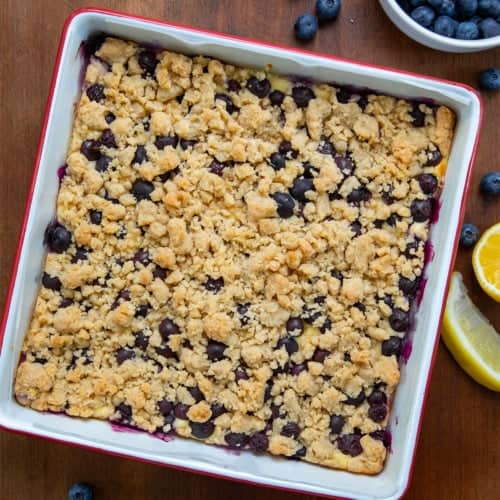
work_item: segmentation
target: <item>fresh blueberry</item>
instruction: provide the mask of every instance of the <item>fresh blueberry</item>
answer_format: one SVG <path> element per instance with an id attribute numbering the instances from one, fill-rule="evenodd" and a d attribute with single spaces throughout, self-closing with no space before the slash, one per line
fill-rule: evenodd
<path id="1" fill-rule="evenodd" d="M 99 141 L 89 139 L 83 141 L 80 148 L 80 152 L 90 161 L 97 161 L 101 154 L 100 149 L 100 145 Z"/>
<path id="2" fill-rule="evenodd" d="M 431 200 L 427 199 L 423 200 L 417 200 L 412 201 L 410 209 L 412 216 L 415 222 L 425 222 L 431 217 L 432 213 L 432 205 Z"/>
<path id="3" fill-rule="evenodd" d="M 139 54 L 138 59 L 139 66 L 143 69 L 146 75 L 154 75 L 156 67 L 159 61 L 158 61 L 154 52 L 150 50 L 144 50 Z"/>
<path id="4" fill-rule="evenodd" d="M 500 172 L 491 172 L 485 175 L 484 175 L 480 182 L 480 188 L 483 194 L 496 196 L 500 195 Z"/>
<path id="5" fill-rule="evenodd" d="M 273 90 L 269 95 L 269 97 L 270 101 L 273 106 L 280 106 L 283 102 L 285 95 L 284 93 L 278 90 Z"/>
<path id="6" fill-rule="evenodd" d="M 297 107 L 302 108 L 306 108 L 310 100 L 315 98 L 315 95 L 312 89 L 306 86 L 297 86 L 292 89 L 292 97 Z"/>
<path id="7" fill-rule="evenodd" d="M 315 12 L 317 17 L 320 22 L 335 20 L 338 16 L 341 8 L 341 0 L 316 0 Z"/>
<path id="8" fill-rule="evenodd" d="M 500 16 L 500 0 L 479 0 L 478 5 L 478 14 L 485 18 L 488 17 L 496 17 Z"/>
<path id="9" fill-rule="evenodd" d="M 491 18 L 487 18 L 479 21 L 479 28 L 483 38 L 489 38 L 494 37 L 500 35 L 500 24 L 495 19 Z"/>
<path id="10" fill-rule="evenodd" d="M 472 247 L 476 243 L 480 236 L 480 232 L 477 226 L 473 224 L 465 223 L 462 227 L 460 237 L 460 246 L 467 248 Z"/>
<path id="11" fill-rule="evenodd" d="M 480 73 L 479 78 L 479 85 L 481 89 L 486 90 L 496 90 L 500 88 L 500 69 L 492 67 Z"/>
<path id="12" fill-rule="evenodd" d="M 402 9 L 407 13 L 409 13 L 412 9 L 412 7 L 410 3 L 410 0 L 397 0 L 397 2 Z"/>
<path id="13" fill-rule="evenodd" d="M 432 6 L 437 13 L 437 14 L 454 18 L 456 17 L 456 13 L 455 0 L 428 0 L 428 4 Z"/>
<path id="14" fill-rule="evenodd" d="M 414 8 L 424 5 L 427 3 L 427 0 L 409 0 L 409 4 Z"/>
<path id="15" fill-rule="evenodd" d="M 58 223 L 53 224 L 49 224 L 45 232 L 45 240 L 48 246 L 49 250 L 55 253 L 62 253 L 68 249 L 71 243 L 72 237 L 71 233 L 62 225 Z"/>
<path id="16" fill-rule="evenodd" d="M 294 25 L 294 29 L 295 35 L 298 39 L 306 41 L 312 40 L 316 34 L 318 27 L 318 21 L 312 14 L 306 13 L 299 16 L 296 20 Z"/>
<path id="17" fill-rule="evenodd" d="M 266 97 L 269 93 L 271 89 L 271 85 L 268 79 L 266 78 L 262 80 L 258 80 L 255 76 L 251 76 L 247 82 L 247 87 L 249 91 L 258 97 L 262 98 Z"/>
<path id="18" fill-rule="evenodd" d="M 166 147 L 171 146 L 175 149 L 178 143 L 178 139 L 177 135 L 173 134 L 174 135 L 160 136 L 156 136 L 155 141 L 154 143 L 157 149 L 162 150 Z"/>
<path id="19" fill-rule="evenodd" d="M 277 209 L 278 215 L 282 218 L 288 218 L 292 216 L 294 211 L 295 203 L 294 199 L 287 193 L 275 193 L 271 195 L 277 205 Z"/>
<path id="20" fill-rule="evenodd" d="M 91 85 L 87 88 L 86 93 L 88 97 L 91 101 L 99 102 L 104 99 L 104 86 L 96 83 Z"/>
<path id="21" fill-rule="evenodd" d="M 278 152 L 273 152 L 275 153 L 272 153 L 269 160 L 271 165 L 274 170 L 279 170 L 285 167 L 286 163 L 286 159 L 285 158 L 282 154 Z"/>
<path id="22" fill-rule="evenodd" d="M 125 348 L 119 348 L 116 352 L 116 360 L 118 364 L 119 365 L 120 365 L 126 361 L 135 358 L 135 353 L 133 350 Z"/>
<path id="23" fill-rule="evenodd" d="M 471 17 L 475 15 L 478 8 L 478 0 L 455 0 L 457 14 L 459 19 L 462 20 L 470 19 Z"/>
<path id="24" fill-rule="evenodd" d="M 438 34 L 446 37 L 453 38 L 455 35 L 456 30 L 458 26 L 458 22 L 450 17 L 442 15 L 437 18 L 434 23 L 433 28 L 434 32 Z"/>
<path id="25" fill-rule="evenodd" d="M 44 287 L 51 290 L 58 291 L 60 290 L 62 285 L 61 282 L 58 277 L 52 276 L 45 272 L 44 271 L 42 278 L 42 283 Z"/>
<path id="26" fill-rule="evenodd" d="M 307 192 L 315 189 L 314 184 L 312 179 L 308 179 L 304 177 L 299 177 L 295 179 L 295 180 L 290 190 L 290 194 L 297 200 L 304 203 L 309 201 L 305 196 Z"/>
<path id="27" fill-rule="evenodd" d="M 433 194 L 436 189 L 438 185 L 438 181 L 435 175 L 425 173 L 418 176 L 418 181 L 421 189 L 424 194 Z"/>
<path id="28" fill-rule="evenodd" d="M 211 436 L 215 430 L 215 426 L 212 422 L 208 421 L 203 423 L 195 422 L 190 422 L 191 432 L 193 436 L 199 439 L 205 439 Z"/>
<path id="29" fill-rule="evenodd" d="M 144 180 L 139 179 L 133 183 L 131 192 L 135 197 L 138 201 L 149 199 L 151 194 L 154 190 L 154 186 L 151 182 Z"/>
<path id="30" fill-rule="evenodd" d="M 206 350 L 207 354 L 209 360 L 214 361 L 218 361 L 224 358 L 224 352 L 227 346 L 223 343 L 212 340 L 209 340 L 207 346 Z"/>
<path id="31" fill-rule="evenodd" d="M 146 161 L 148 161 L 148 156 L 144 145 L 138 145 L 136 149 L 132 162 L 132 164 L 141 164 Z"/>
<path id="32" fill-rule="evenodd" d="M 78 482 L 71 485 L 68 491 L 68 500 L 93 500 L 94 496 L 93 493 L 93 489 L 91 485 L 84 483 Z"/>
<path id="33" fill-rule="evenodd" d="M 455 36 L 457 39 L 468 40 L 474 40 L 478 39 L 480 34 L 478 26 L 472 22 L 467 21 L 459 23 L 459 24 L 456 30 Z"/>
<path id="34" fill-rule="evenodd" d="M 233 449 L 239 449 L 244 448 L 247 444 L 249 440 L 249 436 L 243 433 L 236 433 L 232 432 L 225 435 L 224 438 L 225 441 L 228 446 Z"/>
<path id="35" fill-rule="evenodd" d="M 433 9 L 427 6 L 423 5 L 413 10 L 411 14 L 412 19 L 422 26 L 426 27 L 430 27 L 435 17 L 435 13 Z"/>
<path id="36" fill-rule="evenodd" d="M 287 320 L 286 327 L 286 329 L 288 333 L 295 333 L 295 335 L 300 334 L 304 331 L 304 325 L 303 320 L 297 317 L 292 317 Z"/>
<path id="37" fill-rule="evenodd" d="M 205 283 L 204 286 L 206 290 L 210 292 L 217 293 L 224 287 L 224 281 L 223 277 L 217 278 L 215 278 L 209 277 Z"/>
<path id="38" fill-rule="evenodd" d="M 389 318 L 389 321 L 391 328 L 398 332 L 404 332 L 408 329 L 409 325 L 409 314 L 401 309 L 397 307 L 393 309 L 392 313 Z"/>
<path id="39" fill-rule="evenodd" d="M 363 450 L 360 440 L 361 436 L 358 434 L 353 433 L 349 434 L 341 435 L 337 440 L 337 445 L 341 452 L 352 457 L 355 457 L 361 454 Z"/>
<path id="40" fill-rule="evenodd" d="M 166 318 L 160 322 L 159 327 L 159 331 L 161 336 L 163 340 L 167 341 L 170 336 L 173 335 L 178 334 L 180 330 L 178 326 L 175 322 L 168 318 Z"/>

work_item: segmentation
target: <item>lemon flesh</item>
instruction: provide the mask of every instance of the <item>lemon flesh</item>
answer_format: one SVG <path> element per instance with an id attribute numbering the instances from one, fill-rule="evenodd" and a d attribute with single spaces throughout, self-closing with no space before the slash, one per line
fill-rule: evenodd
<path id="1" fill-rule="evenodd" d="M 488 388 L 495 391 L 500 391 L 500 335 L 484 315 L 478 310 L 469 297 L 460 272 L 454 272 L 451 279 L 449 292 L 444 317 L 442 331 L 442 339 L 458 363 L 475 381 Z"/>

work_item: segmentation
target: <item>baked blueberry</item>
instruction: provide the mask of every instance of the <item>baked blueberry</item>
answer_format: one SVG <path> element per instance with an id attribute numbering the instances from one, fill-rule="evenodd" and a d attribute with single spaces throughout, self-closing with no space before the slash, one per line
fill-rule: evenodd
<path id="1" fill-rule="evenodd" d="M 168 345 L 163 345 L 156 348 L 155 351 L 157 354 L 165 358 L 172 358 L 176 359 L 178 357 L 177 356 Z"/>
<path id="2" fill-rule="evenodd" d="M 391 336 L 390 338 L 382 342 L 381 351 L 384 356 L 390 356 L 394 355 L 397 357 L 399 357 L 401 350 L 402 345 L 402 341 L 399 337 Z"/>
<path id="3" fill-rule="evenodd" d="M 146 304 L 141 304 L 137 306 L 135 313 L 135 317 L 146 317 L 149 309 L 149 306 Z"/>
<path id="4" fill-rule="evenodd" d="M 386 404 L 387 400 L 386 394 L 378 389 L 374 389 L 370 395 L 367 399 L 368 403 L 371 405 L 382 404 Z"/>
<path id="5" fill-rule="evenodd" d="M 189 410 L 189 406 L 186 404 L 181 403 L 177 403 L 174 407 L 174 413 L 175 417 L 180 419 L 187 420 L 188 418 L 187 413 Z"/>
<path id="6" fill-rule="evenodd" d="M 268 79 L 264 78 L 263 80 L 259 80 L 255 76 L 251 76 L 248 80 L 246 85 L 248 90 L 253 94 L 260 98 L 266 97 L 269 93 L 271 89 L 271 85 Z"/>
<path id="7" fill-rule="evenodd" d="M 302 446 L 295 452 L 296 453 L 289 458 L 296 459 L 300 459 L 305 457 L 307 453 L 307 450 L 305 446 Z"/>
<path id="8" fill-rule="evenodd" d="M 149 341 L 149 336 L 145 335 L 143 331 L 139 331 L 134 334 L 135 338 L 134 342 L 134 346 L 140 348 L 138 349 L 144 350 L 148 347 Z"/>
<path id="9" fill-rule="evenodd" d="M 111 124 L 116 118 L 116 116 L 111 112 L 107 112 L 105 116 L 105 120 L 107 124 Z"/>
<path id="10" fill-rule="evenodd" d="M 350 157 L 346 156 L 344 156 L 336 155 L 334 159 L 336 164 L 343 174 L 347 176 L 352 175 L 353 171 L 354 173 L 355 165 L 353 161 Z"/>
<path id="11" fill-rule="evenodd" d="M 384 404 L 374 404 L 369 407 L 368 414 L 369 418 L 375 422 L 379 423 L 383 421 L 387 415 L 387 406 Z"/>
<path id="12" fill-rule="evenodd" d="M 158 278 L 161 280 L 165 280 L 167 276 L 167 270 L 157 265 L 156 265 L 152 272 L 153 279 Z"/>
<path id="13" fill-rule="evenodd" d="M 140 249 L 134 254 L 133 259 L 134 262 L 138 262 L 146 266 L 151 262 L 149 253 L 147 249 Z"/>
<path id="14" fill-rule="evenodd" d="M 432 212 L 432 204 L 431 200 L 427 199 L 423 200 L 417 200 L 412 201 L 410 208 L 411 214 L 415 222 L 424 222 L 430 219 Z"/>
<path id="15" fill-rule="evenodd" d="M 352 93 L 346 89 L 344 88 L 339 88 L 336 93 L 336 97 L 338 102 L 342 104 L 346 104 L 350 101 L 352 97 Z"/>
<path id="16" fill-rule="evenodd" d="M 88 251 L 86 248 L 82 247 L 77 247 L 74 255 L 71 259 L 71 263 L 76 263 L 79 261 L 88 259 Z"/>
<path id="17" fill-rule="evenodd" d="M 366 398 L 364 390 L 362 390 L 355 396 L 347 396 L 347 398 L 344 402 L 344 405 L 345 404 L 357 407 L 361 405 L 365 399 Z"/>
<path id="18" fill-rule="evenodd" d="M 420 109 L 420 105 L 417 103 L 415 103 L 412 108 L 412 109 L 409 113 L 412 118 L 412 125 L 415 127 L 420 128 L 424 126 L 425 124 L 425 113 Z"/>
<path id="19" fill-rule="evenodd" d="M 282 140 L 278 147 L 278 149 L 279 153 L 283 155 L 287 158 L 296 158 L 298 155 L 297 151 L 294 150 L 290 141 L 286 140 Z"/>
<path id="20" fill-rule="evenodd" d="M 294 32 L 296 37 L 301 40 L 308 41 L 313 39 L 318 29 L 318 23 L 316 18 L 312 14 L 306 13 L 299 16 L 296 20 L 294 26 Z"/>
<path id="21" fill-rule="evenodd" d="M 224 436 L 224 440 L 229 447 L 233 449 L 239 449 L 244 448 L 247 444 L 249 440 L 249 436 L 247 434 L 241 433 L 230 432 Z"/>
<path id="22" fill-rule="evenodd" d="M 337 440 L 337 445 L 341 452 L 352 457 L 355 457 L 361 454 L 363 450 L 360 440 L 361 436 L 359 434 L 353 433 L 351 434 L 345 434 L 340 436 Z"/>
<path id="23" fill-rule="evenodd" d="M 307 365 L 304 363 L 297 363 L 299 364 L 294 364 L 289 367 L 289 373 L 294 376 L 297 376 L 302 372 L 307 370 Z"/>
<path id="24" fill-rule="evenodd" d="M 211 407 L 212 418 L 214 419 L 227 412 L 227 411 L 223 404 L 219 403 L 215 402 L 217 403 L 212 404 Z"/>
<path id="25" fill-rule="evenodd" d="M 304 324 L 301 318 L 296 317 L 292 317 L 287 320 L 286 327 L 287 332 L 291 333 L 295 335 L 299 335 L 303 332 L 304 328 Z"/>
<path id="26" fill-rule="evenodd" d="M 227 346 L 219 341 L 209 340 L 207 344 L 206 350 L 208 358 L 212 361 L 216 361 L 220 360 L 224 358 L 224 352 Z"/>
<path id="27" fill-rule="evenodd" d="M 306 108 L 308 105 L 310 100 L 314 99 L 315 95 L 313 91 L 310 87 L 304 86 L 297 86 L 292 89 L 292 97 L 297 107 L 302 108 Z"/>
<path id="28" fill-rule="evenodd" d="M 437 145 L 436 148 L 432 150 L 428 150 L 427 153 L 427 161 L 425 165 L 426 166 L 434 166 L 438 165 L 441 161 L 442 159 L 442 155 Z"/>
<path id="29" fill-rule="evenodd" d="M 299 426 L 296 422 L 289 422 L 283 426 L 281 431 L 280 434 L 286 437 L 290 437 L 296 439 L 297 439 L 301 431 L 300 427 Z"/>
<path id="30" fill-rule="evenodd" d="M 369 201 L 371 198 L 371 192 L 365 187 L 361 187 L 352 190 L 347 197 L 347 201 L 355 205 L 359 205 L 360 203 Z"/>
<path id="31" fill-rule="evenodd" d="M 201 423 L 197 422 L 191 422 L 189 423 L 191 430 L 191 434 L 195 437 L 199 439 L 205 439 L 211 436 L 215 429 L 215 425 L 210 421 Z"/>
<path id="32" fill-rule="evenodd" d="M 343 416 L 335 414 L 330 417 L 330 429 L 332 433 L 336 434 L 340 434 L 345 424 L 345 420 Z"/>
<path id="33" fill-rule="evenodd" d="M 116 148 L 117 146 L 116 142 L 115 137 L 112 131 L 108 128 L 103 131 L 99 140 L 100 143 L 105 146 L 109 148 Z"/>
<path id="34" fill-rule="evenodd" d="M 223 277 L 215 278 L 209 277 L 205 283 L 204 286 L 206 290 L 210 292 L 217 293 L 224 287 L 224 281 Z"/>
<path id="35" fill-rule="evenodd" d="M 288 218 L 292 216 L 294 212 L 295 202 L 291 195 L 287 193 L 275 193 L 271 195 L 277 205 L 277 209 L 278 215 L 282 218 Z"/>
<path id="36" fill-rule="evenodd" d="M 71 232 L 62 225 L 58 223 L 53 223 L 48 225 L 45 234 L 45 240 L 50 251 L 56 253 L 62 253 L 68 249 L 70 245 L 72 240 L 72 236 Z"/>
<path id="37" fill-rule="evenodd" d="M 178 143 L 178 136 L 174 134 L 170 135 L 162 136 L 156 136 L 155 141 L 154 143 L 157 149 L 162 150 L 166 147 L 169 146 L 176 148 L 176 147 Z"/>
<path id="38" fill-rule="evenodd" d="M 334 156 L 336 152 L 334 147 L 332 143 L 328 140 L 327 139 L 323 139 L 320 143 L 318 147 L 318 152 L 322 154 Z"/>
<path id="39" fill-rule="evenodd" d="M 137 145 L 135 153 L 132 162 L 132 164 L 141 164 L 147 161 L 148 161 L 148 156 L 144 145 Z"/>
<path id="40" fill-rule="evenodd" d="M 480 232 L 477 226 L 473 224 L 467 223 L 462 226 L 460 237 L 460 245 L 465 248 L 469 248 L 475 245 L 479 238 Z"/>
<path id="41" fill-rule="evenodd" d="M 250 378 L 248 374 L 246 369 L 242 366 L 238 366 L 235 370 L 234 372 L 235 374 L 235 381 L 238 382 L 241 380 L 247 380 Z"/>
<path id="42" fill-rule="evenodd" d="M 434 20 L 435 16 L 435 11 L 428 6 L 422 5 L 413 10 L 411 14 L 412 19 L 422 26 L 426 27 L 430 27 Z"/>
<path id="43" fill-rule="evenodd" d="M 212 160 L 208 168 L 210 172 L 216 175 L 221 176 L 223 175 L 223 171 L 226 166 L 226 164 L 218 161 L 215 159 L 213 160 Z"/>
<path id="44" fill-rule="evenodd" d="M 235 106 L 231 98 L 231 97 L 226 94 L 219 93 L 215 93 L 215 100 L 220 100 L 225 103 L 226 111 L 230 114 L 239 111 L 239 107 Z"/>
<path id="45" fill-rule="evenodd" d="M 351 222 L 350 228 L 356 237 L 357 236 L 361 235 L 362 231 L 362 227 L 360 222 L 357 220 L 352 223 Z"/>
<path id="46" fill-rule="evenodd" d="M 101 172 L 105 172 L 108 168 L 108 167 L 112 160 L 109 156 L 105 155 L 100 155 L 98 159 L 96 161 L 95 167 L 96 171 Z"/>
<path id="47" fill-rule="evenodd" d="M 278 152 L 273 152 L 275 153 L 272 153 L 269 160 L 270 164 L 274 170 L 279 170 L 285 167 L 286 165 L 286 159 L 282 154 Z"/>
<path id="48" fill-rule="evenodd" d="M 425 173 L 418 176 L 418 181 L 421 189 L 424 194 L 432 194 L 437 190 L 438 182 L 437 177 L 431 174 Z"/>
<path id="49" fill-rule="evenodd" d="M 313 355 L 312 360 L 316 362 L 323 363 L 328 355 L 330 354 L 330 352 L 326 350 L 318 348 L 316 348 Z"/>
<path id="50" fill-rule="evenodd" d="M 245 303 L 243 304 L 237 304 L 236 309 L 239 315 L 241 325 L 244 326 L 248 324 L 249 318 L 247 314 L 250 306 L 250 303 Z"/>
<path id="51" fill-rule="evenodd" d="M 100 84 L 96 83 L 91 85 L 87 88 L 86 93 L 88 97 L 91 101 L 99 102 L 105 98 L 104 91 L 104 86 Z"/>
<path id="52" fill-rule="evenodd" d="M 419 282 L 418 278 L 414 280 L 411 280 L 405 277 L 401 276 L 398 283 L 399 288 L 403 294 L 407 296 L 412 297 L 416 294 L 417 290 L 418 290 Z"/>
<path id="53" fill-rule="evenodd" d="M 138 201 L 149 199 L 151 194 L 154 190 L 154 185 L 150 182 L 142 179 L 138 179 L 133 183 L 131 192 Z"/>
<path id="54" fill-rule="evenodd" d="M 140 67 L 144 70 L 144 74 L 152 76 L 155 72 L 156 67 L 159 61 L 158 61 L 154 52 L 150 50 L 143 50 L 138 57 L 138 63 Z"/>
<path id="55" fill-rule="evenodd" d="M 159 331 L 161 336 L 163 340 L 167 341 L 170 336 L 173 335 L 177 334 L 181 331 L 180 330 L 178 326 L 175 322 L 168 318 L 166 318 L 160 322 L 159 327 Z"/>
<path id="56" fill-rule="evenodd" d="M 80 148 L 80 152 L 90 161 L 95 161 L 101 156 L 100 149 L 100 145 L 99 141 L 93 140 L 88 139 L 83 141 Z"/>
<path id="57" fill-rule="evenodd" d="M 191 395 L 194 399 L 196 403 L 197 403 L 205 399 L 203 394 L 199 387 L 197 386 L 192 386 L 194 387 L 189 387 L 188 390 Z"/>
<path id="58" fill-rule="evenodd" d="M 166 416 L 170 414 L 174 409 L 174 404 L 167 399 L 163 399 L 158 402 L 158 409 L 160 413 L 164 416 Z"/>
<path id="59" fill-rule="evenodd" d="M 299 350 L 299 347 L 297 341 L 292 337 L 286 337 L 280 339 L 277 344 L 277 348 L 285 347 L 285 348 L 289 355 L 291 355 Z"/>
<path id="60" fill-rule="evenodd" d="M 263 452 L 267 451 L 269 444 L 269 440 L 265 433 L 261 432 L 253 434 L 249 439 L 248 444 L 250 449 L 259 452 Z"/>
<path id="61" fill-rule="evenodd" d="M 116 360 L 118 364 L 119 365 L 120 365 L 126 361 L 135 358 L 135 352 L 131 349 L 124 348 L 122 347 L 117 350 L 115 356 L 116 354 Z"/>
<path id="62" fill-rule="evenodd" d="M 280 106 L 283 102 L 285 97 L 284 93 L 278 90 L 273 90 L 269 95 L 269 97 L 270 101 L 273 106 Z"/>
<path id="63" fill-rule="evenodd" d="M 194 147 L 195 144 L 196 146 L 197 140 L 191 139 L 193 140 L 184 139 L 180 139 L 180 145 L 182 150 L 186 150 L 191 147 Z"/>
<path id="64" fill-rule="evenodd" d="M 62 285 L 61 282 L 58 277 L 49 275 L 48 273 L 44 272 L 42 278 L 42 284 L 45 288 L 56 291 L 60 291 Z"/>
<path id="65" fill-rule="evenodd" d="M 234 92 L 238 92 L 240 89 L 241 91 L 241 86 L 239 82 L 237 80 L 233 79 L 229 79 L 227 82 L 227 86 L 228 90 Z"/>
<path id="66" fill-rule="evenodd" d="M 404 332 L 408 329 L 409 325 L 409 316 L 408 312 L 406 312 L 399 308 L 394 308 L 389 318 L 389 321 L 391 328 L 398 332 Z"/>
<path id="67" fill-rule="evenodd" d="M 305 202 L 309 201 L 305 196 L 308 191 L 314 191 L 315 189 L 313 181 L 314 180 L 303 177 L 299 177 L 295 179 L 295 180 L 290 190 L 290 194 L 298 201 L 305 203 Z"/>

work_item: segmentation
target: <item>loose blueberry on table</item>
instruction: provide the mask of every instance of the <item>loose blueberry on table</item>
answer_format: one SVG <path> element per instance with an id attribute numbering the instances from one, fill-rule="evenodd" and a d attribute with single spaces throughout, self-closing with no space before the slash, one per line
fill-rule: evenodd
<path id="1" fill-rule="evenodd" d="M 93 489 L 91 485 L 84 483 L 78 482 L 71 485 L 68 491 L 68 500 L 94 500 L 94 494 Z"/>

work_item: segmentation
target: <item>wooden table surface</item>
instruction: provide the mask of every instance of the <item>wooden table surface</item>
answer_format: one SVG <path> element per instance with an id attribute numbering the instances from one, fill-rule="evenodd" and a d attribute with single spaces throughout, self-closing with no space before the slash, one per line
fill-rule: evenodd
<path id="1" fill-rule="evenodd" d="M 84 6 L 85 2 L 73 0 L 2 0 L 0 11 L 0 162 L 0 299 L 3 304 L 23 212 L 57 45 L 64 20 L 72 10 Z M 441 343 L 435 366 L 411 486 L 406 499 L 492 500 L 500 498 L 500 395 L 482 388 L 465 375 Z M 178 500 L 238 499 L 285 500 L 287 493 L 221 481 L 91 452 L 0 431 L 0 500 L 42 500 L 65 499 L 69 484 L 82 479 L 95 485 L 98 499 L 159 499 Z M 433 51 L 417 44 L 398 31 L 385 16 L 375 0 L 344 0 L 340 19 L 334 24 L 323 28 L 307 48 L 354 59 L 428 74 L 475 85 L 480 70 L 500 63 L 500 49 L 469 55 L 454 55 Z M 295 47 L 293 24 L 296 16 L 313 8 L 314 0 L 118 0 L 100 2 L 101 6 Z M 485 113 L 483 130 L 467 206 L 466 219 L 483 229 L 500 220 L 500 201 L 486 202 L 478 193 L 478 182 L 486 171 L 499 170 L 500 122 L 498 116 L 500 96 L 498 92 L 484 96 Z M 500 308 L 481 291 L 472 274 L 470 252 L 461 250 L 456 267 L 463 273 L 473 299 L 500 331 Z M 297 495 L 291 498 L 313 498 Z"/>

